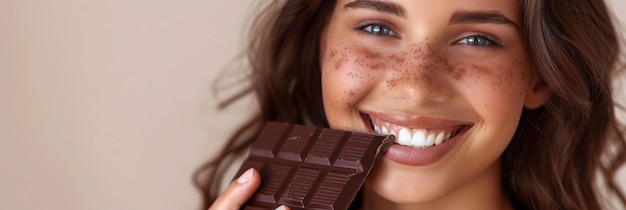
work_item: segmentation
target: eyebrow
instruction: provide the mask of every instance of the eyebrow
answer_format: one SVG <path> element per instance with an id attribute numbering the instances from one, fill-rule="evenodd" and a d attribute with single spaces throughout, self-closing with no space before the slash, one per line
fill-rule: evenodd
<path id="1" fill-rule="evenodd" d="M 507 25 L 512 27 L 517 30 L 520 30 L 519 25 L 499 12 L 495 11 L 455 11 L 449 21 L 449 24 L 472 23 L 493 23 Z"/>
<path id="2" fill-rule="evenodd" d="M 406 13 L 403 7 L 402 6 L 395 3 L 382 0 L 356 0 L 345 5 L 343 9 L 354 9 L 359 8 L 370 9 L 400 17 L 405 18 L 406 18 Z"/>

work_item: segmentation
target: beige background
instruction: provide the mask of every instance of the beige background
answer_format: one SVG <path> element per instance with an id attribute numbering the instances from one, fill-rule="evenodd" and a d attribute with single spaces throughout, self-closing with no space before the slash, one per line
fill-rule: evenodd
<path id="1" fill-rule="evenodd" d="M 190 182 L 191 172 L 211 155 L 211 151 L 218 146 L 217 140 L 224 139 L 232 128 L 252 105 L 250 101 L 242 103 L 231 115 L 214 112 L 215 101 L 210 90 L 213 79 L 242 46 L 252 0 L 115 0 L 105 1 L 83 0 L 0 0 L 0 209 L 57 209 L 62 210 L 103 209 L 197 209 L 200 198 Z M 611 0 L 618 12 L 626 9 L 626 1 Z M 626 20 L 625 13 L 619 12 L 620 18 Z"/>

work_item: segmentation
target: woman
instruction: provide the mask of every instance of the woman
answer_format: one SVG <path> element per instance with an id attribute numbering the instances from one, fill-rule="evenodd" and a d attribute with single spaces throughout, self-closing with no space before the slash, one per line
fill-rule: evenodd
<path id="1" fill-rule="evenodd" d="M 343 130 L 396 135 L 397 141 L 375 167 L 364 185 L 362 199 L 357 199 L 357 209 L 600 209 L 604 203 L 594 185 L 599 177 L 605 180 L 609 191 L 614 192 L 622 204 L 626 202 L 613 180 L 614 173 L 626 158 L 624 136 L 619 130 L 614 116 L 610 80 L 616 69 L 619 41 L 604 2 L 600 0 L 543 1 L 539 0 L 478 0 L 474 1 L 452 0 L 437 1 L 417 0 L 291 0 L 272 2 L 257 20 L 249 53 L 253 76 L 253 92 L 259 99 L 261 111 L 232 138 L 219 159 L 208 163 L 203 169 L 211 172 L 205 176 L 200 171 L 196 177 L 205 194 L 205 206 L 214 209 L 238 209 L 259 186 L 259 174 L 251 170 L 240 177 L 216 200 L 215 172 L 221 173 L 220 164 L 228 164 L 227 157 L 235 156 L 248 146 L 263 121 L 279 121 L 329 127 Z M 609 146 L 614 153 L 604 153 Z"/>

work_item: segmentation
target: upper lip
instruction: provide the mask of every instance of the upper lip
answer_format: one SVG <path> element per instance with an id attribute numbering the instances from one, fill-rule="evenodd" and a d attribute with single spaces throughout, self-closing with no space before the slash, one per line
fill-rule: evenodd
<path id="1" fill-rule="evenodd" d="M 409 128 L 432 129 L 444 128 L 458 126 L 468 125 L 472 125 L 472 122 L 442 118 L 428 116 L 397 113 L 366 112 L 362 112 L 362 115 L 370 120 L 370 124 L 372 119 L 376 119 L 388 122 L 394 124 L 403 126 Z"/>

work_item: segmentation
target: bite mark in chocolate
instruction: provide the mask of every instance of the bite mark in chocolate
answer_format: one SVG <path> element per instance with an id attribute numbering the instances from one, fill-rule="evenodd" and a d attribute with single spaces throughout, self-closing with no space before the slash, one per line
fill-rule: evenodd
<path id="1" fill-rule="evenodd" d="M 265 126 L 253 144 L 248 157 L 239 170 L 238 176 L 250 168 L 255 168 L 260 174 L 262 178 L 261 185 L 257 191 L 242 209 L 273 209 L 281 205 L 289 206 L 292 210 L 301 209 L 347 209 L 363 184 L 375 161 L 393 143 L 393 136 L 383 136 L 349 132 L 323 128 L 274 122 L 267 122 Z"/>

